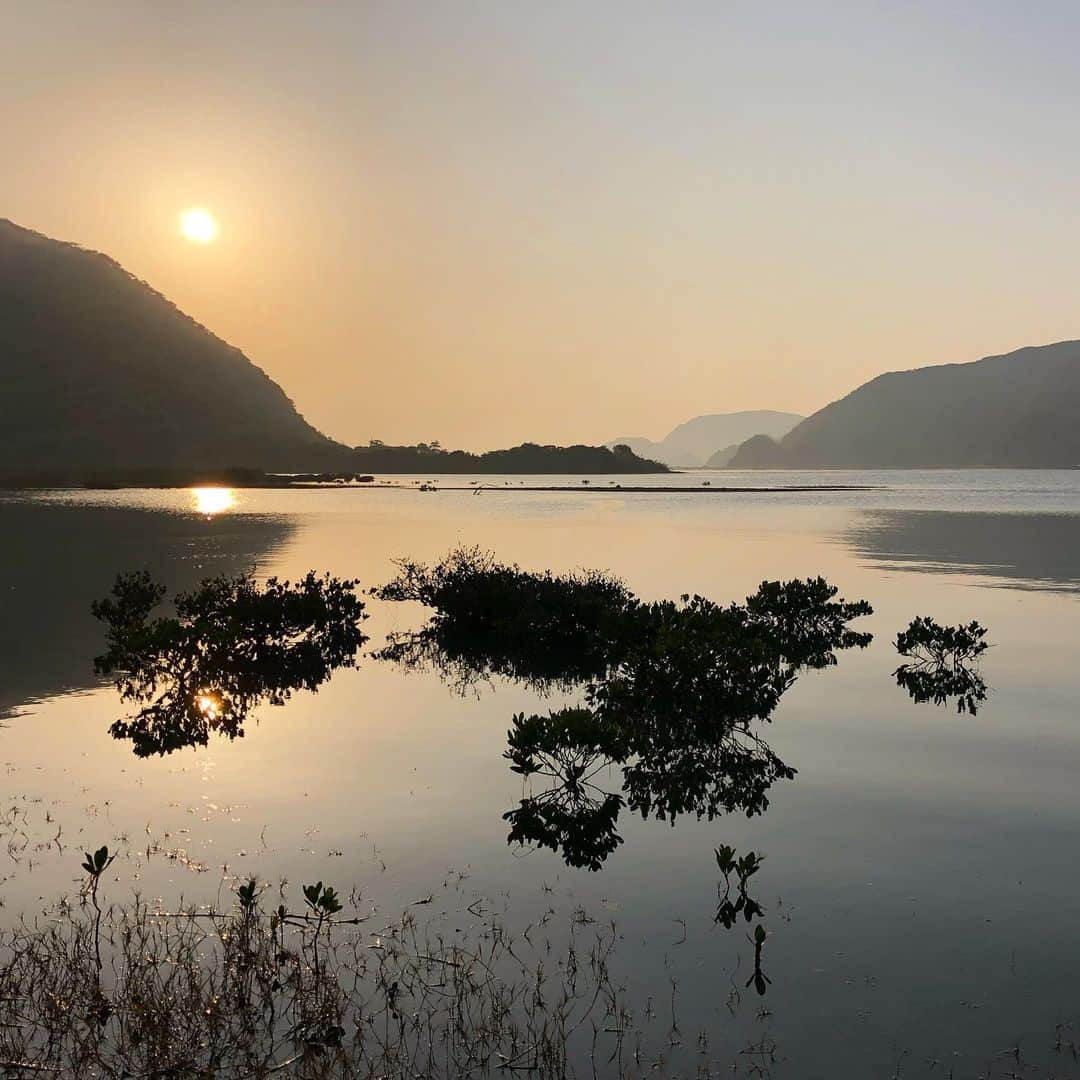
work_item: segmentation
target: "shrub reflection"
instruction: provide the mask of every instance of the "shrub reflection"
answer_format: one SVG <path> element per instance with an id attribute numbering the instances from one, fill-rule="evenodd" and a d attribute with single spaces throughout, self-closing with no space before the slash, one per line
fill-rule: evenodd
<path id="1" fill-rule="evenodd" d="M 642 603 L 618 580 L 599 572 L 564 576 L 529 573 L 475 550 L 459 550 L 431 567 L 403 560 L 397 578 L 376 592 L 383 599 L 420 601 L 436 613 L 419 632 L 395 635 L 379 656 L 411 666 L 431 666 L 458 688 L 492 675 L 506 676 L 539 689 L 579 687 L 584 700 L 577 706 L 513 718 L 506 754 L 513 770 L 543 790 L 532 788 L 507 815 L 510 841 L 551 848 L 571 866 L 598 869 L 619 844 L 618 818 L 623 809 L 672 823 L 683 813 L 710 818 L 740 810 L 749 816 L 764 811 L 773 782 L 795 776 L 756 729 L 768 720 L 801 669 L 834 666 L 838 650 L 868 646 L 872 635 L 852 630 L 849 622 L 872 611 L 868 602 L 837 599 L 837 589 L 822 579 L 764 583 L 745 603 L 723 606 L 698 595 L 655 603 Z"/>
<path id="2" fill-rule="evenodd" d="M 894 671 L 897 684 L 905 689 L 915 702 L 943 705 L 955 700 L 958 712 L 975 714 L 988 697 L 987 685 L 974 665 L 989 646 L 984 637 L 988 631 L 976 621 L 961 626 L 942 626 L 930 617 L 918 617 L 912 621 L 908 628 L 897 635 L 896 646 L 898 653 L 910 660 Z"/>
<path id="3" fill-rule="evenodd" d="M 366 639 L 359 627 L 365 616 L 363 602 L 355 596 L 355 582 L 310 573 L 294 585 L 271 577 L 261 588 L 249 575 L 211 578 L 175 599 L 175 615 L 151 617 L 167 592 L 144 571 L 118 576 L 110 597 L 92 604 L 93 614 L 107 626 L 107 650 L 93 661 L 96 673 L 112 677 L 122 699 L 141 705 L 133 715 L 115 722 L 110 729 L 115 738 L 130 740 L 137 756 L 163 755 L 186 746 L 206 745 L 212 730 L 231 739 L 243 736 L 244 721 L 258 703 L 283 704 L 295 689 L 316 690 L 336 668 L 355 664 L 355 654 Z"/>

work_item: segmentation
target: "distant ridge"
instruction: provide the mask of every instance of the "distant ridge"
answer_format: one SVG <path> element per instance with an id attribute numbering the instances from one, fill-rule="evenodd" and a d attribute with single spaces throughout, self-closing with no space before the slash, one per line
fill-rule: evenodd
<path id="1" fill-rule="evenodd" d="M 621 444 L 628 445 L 637 454 L 677 467 L 697 467 L 709 464 L 716 467 L 726 463 L 725 452 L 731 452 L 746 439 L 759 433 L 778 438 L 788 433 L 803 417 L 797 414 L 767 410 L 756 410 L 730 413 L 701 415 L 676 426 L 662 441 L 655 442 L 642 437 L 630 436 L 611 440 L 604 445 L 611 447 Z"/>
<path id="2" fill-rule="evenodd" d="M 883 374 L 804 420 L 780 441 L 758 436 L 742 444 L 729 464 L 733 468 L 873 468 L 1072 467 L 1080 465 L 1080 341 L 1065 341 L 1043 346 L 1030 347 L 968 363 L 944 365 Z"/>
<path id="3" fill-rule="evenodd" d="M 0 469 L 6 473 L 65 470 L 255 467 L 273 469 L 339 468 L 351 458 L 347 448 L 327 438 L 303 419 L 281 388 L 237 349 L 218 338 L 108 256 L 49 238 L 0 218 L 0 431 L 4 432 Z"/>

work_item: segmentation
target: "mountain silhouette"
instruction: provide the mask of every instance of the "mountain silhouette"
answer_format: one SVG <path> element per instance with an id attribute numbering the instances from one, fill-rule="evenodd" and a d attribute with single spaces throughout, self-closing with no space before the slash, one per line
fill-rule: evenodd
<path id="1" fill-rule="evenodd" d="M 738 443 L 733 443 L 718 450 L 709 457 L 704 464 L 706 468 L 727 468 L 742 444 Z M 769 436 L 753 436 L 756 437 L 769 438 Z"/>
<path id="2" fill-rule="evenodd" d="M 695 417 L 677 426 L 662 441 L 654 442 L 646 438 L 631 436 L 611 440 L 606 445 L 610 447 L 621 444 L 627 445 L 638 455 L 678 467 L 700 467 L 708 463 L 717 467 L 727 462 L 710 460 L 736 447 L 754 435 L 763 434 L 776 438 L 784 436 L 804 418 L 797 414 L 765 410 L 712 414 Z"/>
<path id="3" fill-rule="evenodd" d="M 1080 425 L 1076 420 L 1080 402 L 1080 341 L 1068 341 L 1016 351 L 975 361 L 883 374 L 804 420 L 778 442 L 760 436 L 744 442 L 729 464 L 734 468 L 800 468 L 1071 467 L 1080 464 Z"/>
<path id="4" fill-rule="evenodd" d="M 5 444 L 0 470 L 7 474 L 120 469 L 189 469 L 241 467 L 294 470 L 341 467 L 351 459 L 349 451 L 305 422 L 281 388 L 237 349 L 227 344 L 106 255 L 54 240 L 0 218 L 0 424 Z"/>

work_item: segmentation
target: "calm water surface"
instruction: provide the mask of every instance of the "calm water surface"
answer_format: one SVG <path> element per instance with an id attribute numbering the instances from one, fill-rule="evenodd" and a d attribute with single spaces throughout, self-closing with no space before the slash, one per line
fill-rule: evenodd
<path id="1" fill-rule="evenodd" d="M 1011 1046 L 1071 1076 L 1052 1050 L 1056 1025 L 1080 1019 L 1075 986 L 1080 835 L 1080 472 L 828 473 L 690 474 L 645 480 L 656 492 L 620 495 L 608 477 L 564 478 L 572 493 L 503 491 L 552 478 L 483 479 L 485 491 L 368 490 L 244 491 L 209 504 L 184 491 L 0 493 L 0 759 L 6 784 L 0 810 L 0 919 L 9 921 L 75 889 L 81 848 L 106 842 L 125 851 L 110 886 L 113 897 L 213 900 L 231 874 L 355 885 L 381 910 L 396 911 L 460 873 L 468 895 L 486 897 L 522 925 L 558 904 L 615 920 L 623 937 L 616 962 L 635 1003 L 668 1009 L 674 982 L 687 1071 L 702 1029 L 721 1063 L 764 1037 L 776 1045 L 775 1077 L 894 1076 L 959 1076 L 1003 1075 Z M 516 685 L 495 684 L 456 696 L 433 674 L 409 674 L 365 656 L 356 670 L 340 670 L 323 690 L 260 711 L 243 738 L 142 761 L 107 733 L 122 706 L 89 672 L 102 636 L 88 609 L 120 570 L 146 567 L 173 588 L 241 569 L 294 578 L 312 568 L 379 584 L 392 575 L 395 556 L 435 559 L 457 544 L 479 545 L 528 568 L 608 567 L 646 600 L 697 592 L 721 601 L 745 598 L 763 579 L 823 574 L 849 598 L 868 598 L 876 612 L 857 626 L 876 635 L 870 649 L 840 654 L 838 668 L 801 674 L 765 732 L 797 777 L 776 783 L 765 815 L 669 824 L 622 815 L 623 843 L 598 872 L 569 869 L 556 853 L 508 847 L 503 816 L 524 794 L 503 755 L 512 714 L 559 707 Z M 893 682 L 895 634 L 921 613 L 945 622 L 980 620 L 994 645 L 981 664 L 991 695 L 976 717 L 912 700 Z M 745 988 L 753 953 L 744 928 L 714 927 L 717 875 L 712 849 L 721 842 L 767 855 L 755 886 L 770 934 L 763 967 L 773 982 L 763 1000 Z M 761 494 L 665 493 L 665 486 L 719 484 L 859 484 L 871 490 Z M 369 600 L 369 648 L 425 619 L 421 608 Z"/>

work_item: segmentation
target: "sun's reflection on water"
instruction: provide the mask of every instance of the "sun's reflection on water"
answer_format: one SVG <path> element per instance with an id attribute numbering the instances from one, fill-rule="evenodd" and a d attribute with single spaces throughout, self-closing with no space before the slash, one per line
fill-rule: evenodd
<path id="1" fill-rule="evenodd" d="M 225 487 L 196 487 L 191 489 L 191 494 L 196 512 L 205 516 L 210 517 L 231 509 L 236 505 L 236 498 L 233 489 Z"/>
<path id="2" fill-rule="evenodd" d="M 220 696 L 209 690 L 203 690 L 196 695 L 196 706 L 208 722 L 211 728 L 215 728 L 221 717 L 223 706 Z"/>

